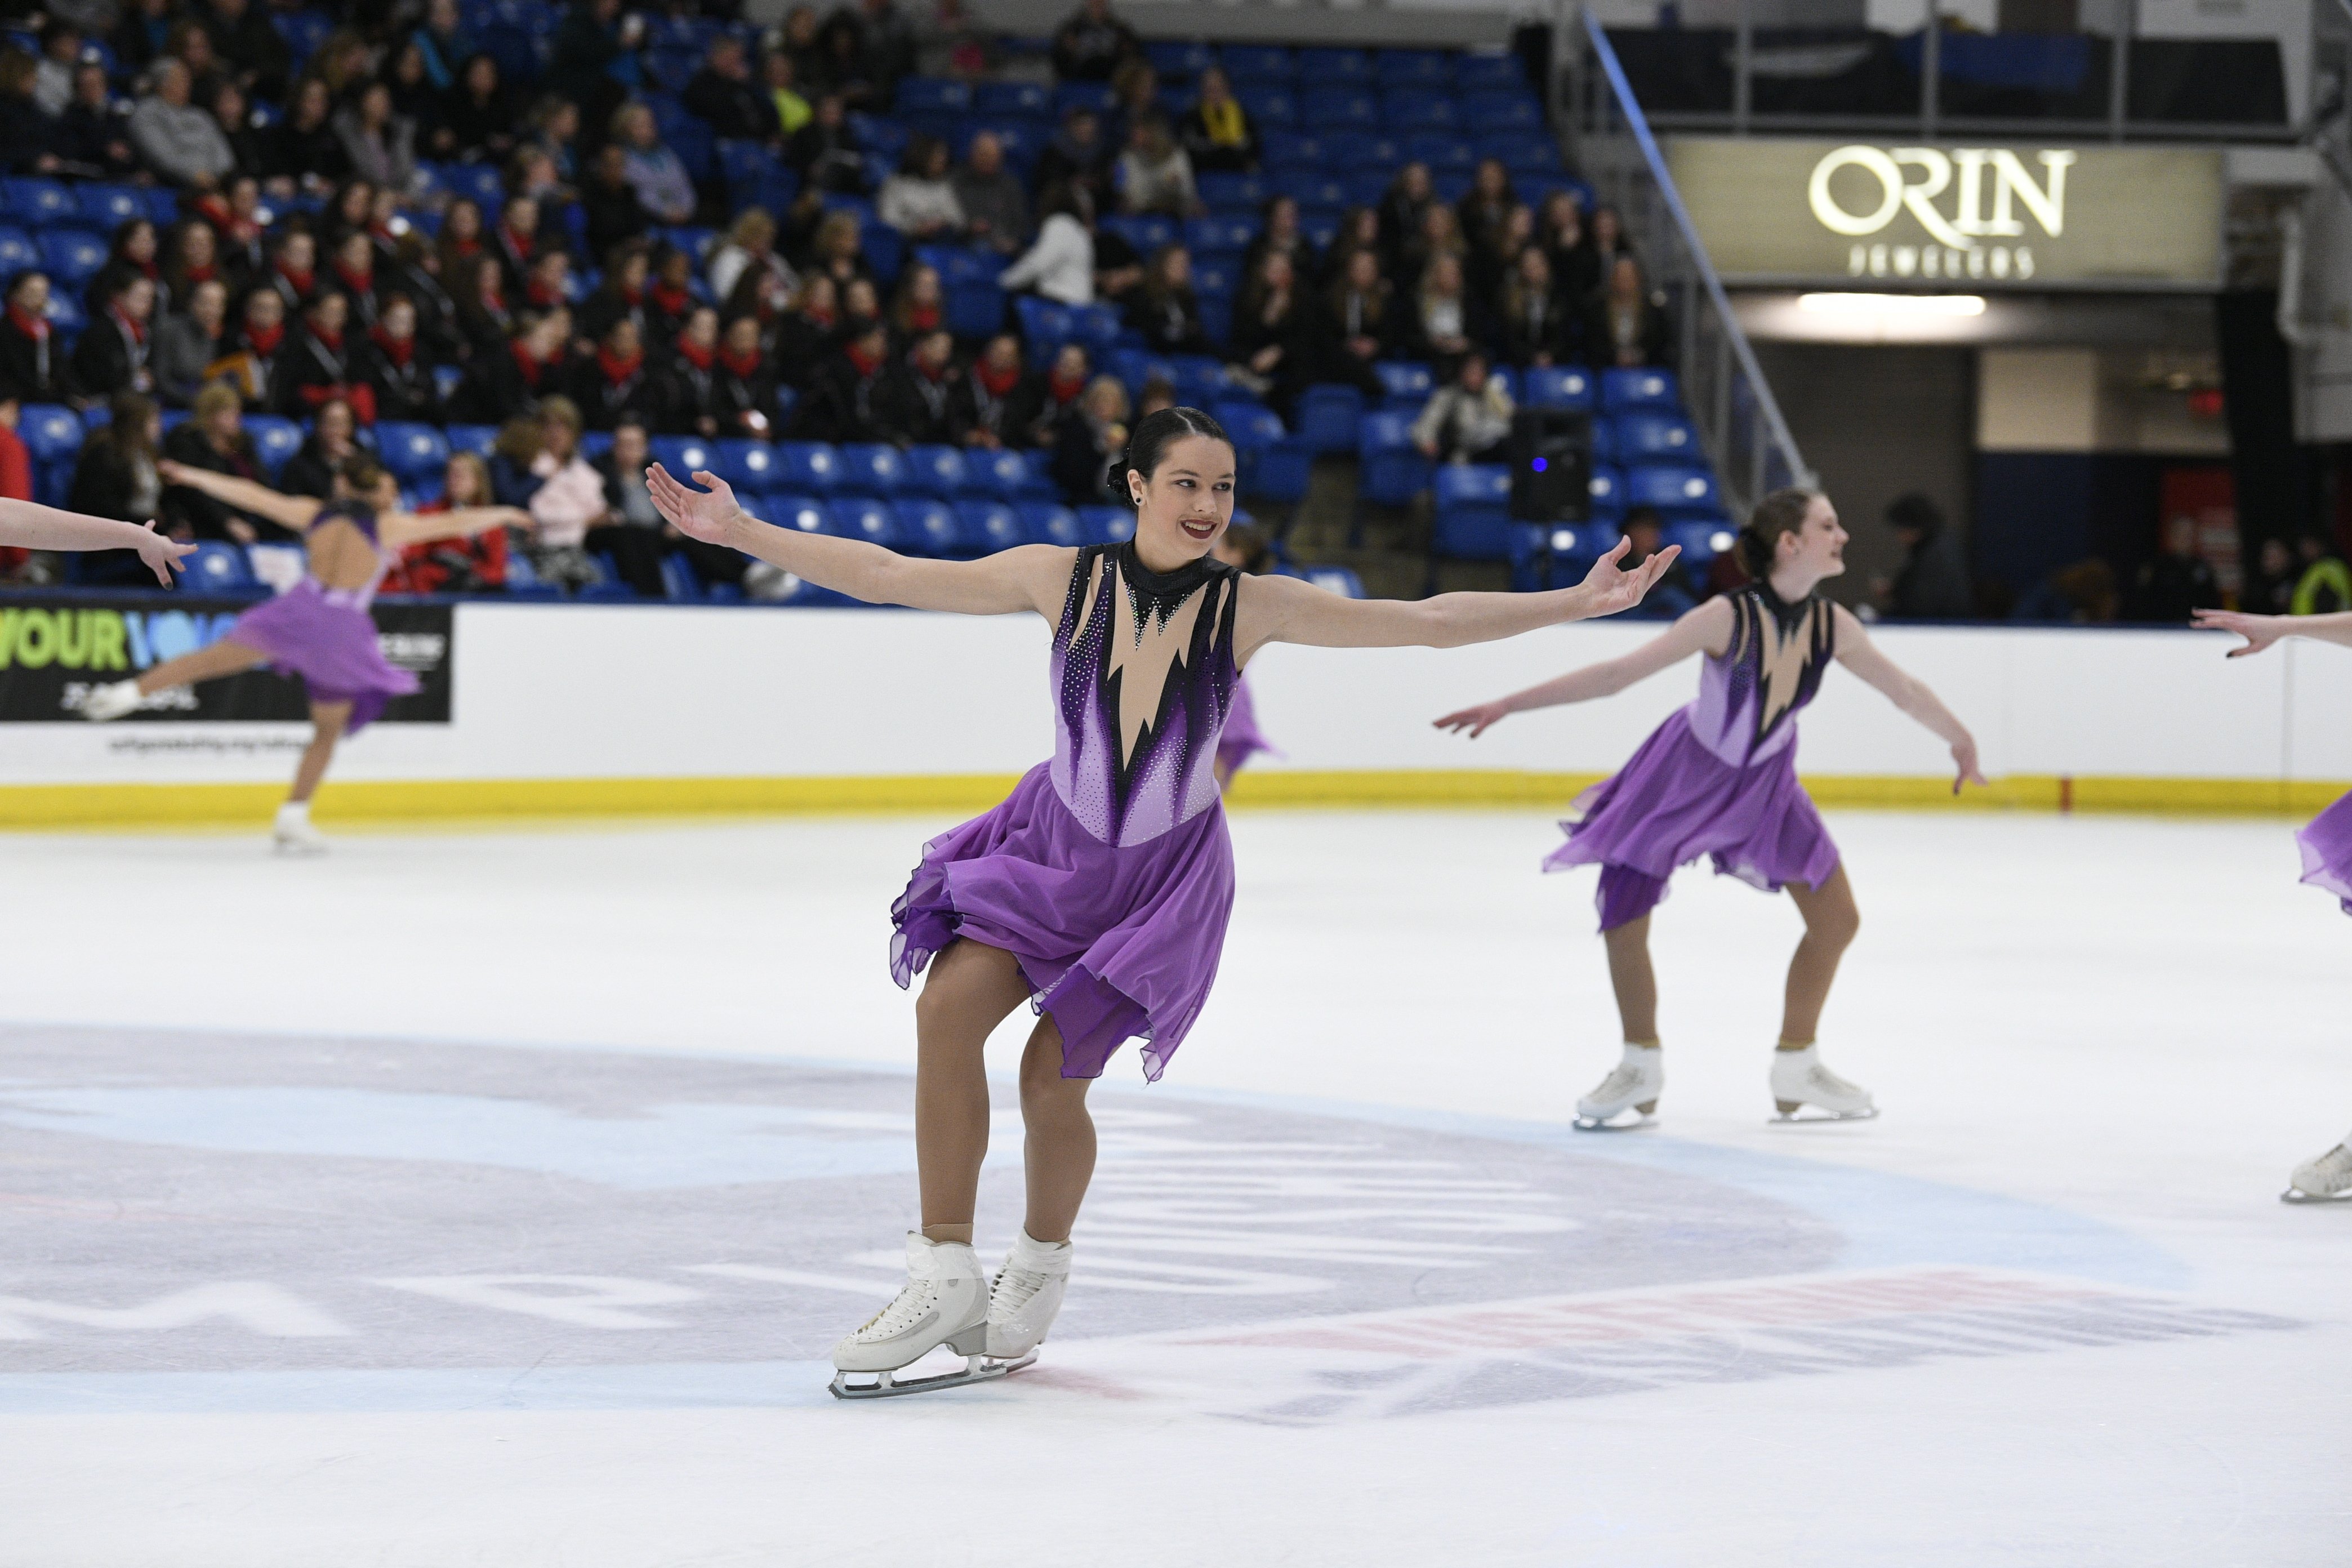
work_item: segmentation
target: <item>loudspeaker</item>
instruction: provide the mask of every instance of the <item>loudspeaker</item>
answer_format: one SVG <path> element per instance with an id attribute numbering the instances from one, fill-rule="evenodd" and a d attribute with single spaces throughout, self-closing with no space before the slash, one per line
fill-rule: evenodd
<path id="1" fill-rule="evenodd" d="M 1509 444 L 1512 479 L 1508 513 L 1514 520 L 1537 522 L 1581 522 L 1588 519 L 1590 506 L 1591 433 L 1588 416 L 1567 409 L 1520 409 L 1514 414 Z"/>

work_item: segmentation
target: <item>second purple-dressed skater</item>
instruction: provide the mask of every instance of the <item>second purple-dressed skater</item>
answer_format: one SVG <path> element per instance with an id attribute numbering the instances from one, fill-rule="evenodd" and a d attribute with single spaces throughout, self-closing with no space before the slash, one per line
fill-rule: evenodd
<path id="1" fill-rule="evenodd" d="M 1547 594 L 1453 594 L 1414 603 L 1341 598 L 1295 578 L 1245 575 L 1209 556 L 1233 513 L 1235 451 L 1216 422 L 1195 408 L 1152 413 L 1134 430 L 1119 485 L 1138 513 L 1130 542 L 1082 548 L 1024 545 L 969 562 L 908 558 L 871 544 L 773 527 L 745 515 L 723 480 L 698 471 L 697 492 L 656 466 L 647 474 L 656 507 L 687 535 L 739 548 L 820 585 L 867 601 L 976 615 L 1034 612 L 1054 627 L 1048 662 L 1056 746 L 997 807 L 931 841 L 893 910 L 892 973 L 903 984 L 929 966 L 917 1009 L 916 1133 L 922 1228 L 906 1237 L 908 1279 L 898 1297 L 835 1347 L 835 1394 L 862 1397 L 969 1382 L 1026 1365 L 1051 1326 L 1070 1270 L 1070 1234 L 1092 1174 L 1097 1143 L 1085 1102 L 1088 1084 L 1125 1039 L 1140 1036 L 1146 1076 L 1157 1079 L 1197 1018 L 1214 979 L 1234 894 L 1232 858 L 1213 767 L 1241 668 L 1260 647 L 1279 641 L 1333 647 L 1464 646 L 1632 606 L 1672 560 L 1670 550 L 1631 574 L 1604 559 L 1582 585 Z M 1026 1223 L 992 1283 L 972 1249 L 974 1209 L 991 1116 L 982 1049 L 992 1029 L 1025 1000 L 1039 1013 L 1020 1068 L 1027 1182 Z M 962 1372 L 900 1383 L 891 1375 L 942 1345 L 967 1358 Z"/>
<path id="2" fill-rule="evenodd" d="M 1782 1119 L 1861 1119 L 1877 1114 L 1870 1093 L 1828 1070 L 1814 1045 L 1821 1012 L 1859 919 L 1838 851 L 1795 773 L 1796 720 L 1834 658 L 1949 744 L 1959 786 L 1983 781 L 1972 736 L 1927 687 L 1897 668 L 1872 642 L 1854 615 L 1817 595 L 1819 584 L 1843 572 L 1846 533 L 1824 495 L 1790 489 L 1765 497 L 1738 537 L 1736 551 L 1753 582 L 1738 592 L 1705 602 L 1641 649 L 1436 721 L 1439 727 L 1476 737 L 1509 714 L 1612 695 L 1695 653 L 1706 654 L 1698 698 L 1659 726 L 1622 771 L 1580 796 L 1564 826 L 1569 839 L 1544 861 L 1546 871 L 1600 865 L 1599 911 L 1625 1040 L 1622 1059 L 1577 1107 L 1576 1126 L 1588 1130 L 1642 1124 L 1653 1114 L 1665 1082 L 1648 942 L 1650 917 L 1675 868 L 1708 856 L 1718 872 L 1793 897 L 1807 928 L 1790 965 L 1769 1088 Z"/>

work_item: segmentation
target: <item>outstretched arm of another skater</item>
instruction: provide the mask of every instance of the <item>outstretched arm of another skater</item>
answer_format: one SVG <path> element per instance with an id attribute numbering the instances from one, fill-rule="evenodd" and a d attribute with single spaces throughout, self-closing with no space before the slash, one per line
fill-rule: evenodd
<path id="1" fill-rule="evenodd" d="M 1666 631 L 1627 655 L 1590 665 L 1504 698 L 1449 714 L 1434 721 L 1436 727 L 1475 739 L 1509 714 L 1612 696 L 1699 651 L 1719 654 L 1728 646 L 1733 630 L 1733 613 L 1727 597 L 1709 600 L 1685 614 Z"/>
<path id="2" fill-rule="evenodd" d="M 168 484 L 192 488 L 240 510 L 250 512 L 300 533 L 308 531 L 326 504 L 316 498 L 287 495 L 255 482 L 166 459 L 157 463 L 158 475 Z"/>
<path id="3" fill-rule="evenodd" d="M 385 513 L 378 518 L 378 537 L 387 547 L 399 548 L 441 539 L 467 537 L 503 526 L 529 529 L 532 521 L 528 511 L 513 506 L 457 508 L 441 513 Z"/>
<path id="4" fill-rule="evenodd" d="M 2196 628 L 2219 630 L 2236 634 L 2246 640 L 2243 646 L 2231 649 L 2225 657 L 2236 658 L 2258 653 L 2288 637 L 2300 637 L 2352 647 L 2352 612 L 2308 616 L 2270 616 L 2218 610 L 2197 610 L 2192 623 Z"/>
<path id="5" fill-rule="evenodd" d="M 646 470 L 649 493 L 663 516 L 689 537 L 744 552 L 826 589 L 867 602 L 973 615 L 999 615 L 1028 610 L 1049 616 L 1058 613 L 1070 575 L 1072 551 L 1052 546 L 1017 546 L 968 563 L 912 558 L 866 542 L 838 539 L 777 527 L 744 513 L 726 482 L 706 470 L 691 475 L 699 490 L 683 483 L 656 463 Z"/>
<path id="6" fill-rule="evenodd" d="M 67 511 L 22 500 L 0 500 L 0 545 L 25 549 L 75 552 L 128 549 L 136 551 L 163 584 L 169 587 L 183 558 L 194 551 L 194 545 L 179 543 L 157 533 L 152 522 L 142 525 Z"/>
<path id="7" fill-rule="evenodd" d="M 1836 658 L 1851 671 L 1890 699 L 1898 709 L 1949 744 L 1956 770 L 1953 794 L 1957 795 L 1965 784 L 1989 784 L 1980 770 L 1977 746 L 1970 732 L 1925 684 L 1898 667 L 1872 641 L 1859 619 L 1842 605 L 1834 609 Z"/>

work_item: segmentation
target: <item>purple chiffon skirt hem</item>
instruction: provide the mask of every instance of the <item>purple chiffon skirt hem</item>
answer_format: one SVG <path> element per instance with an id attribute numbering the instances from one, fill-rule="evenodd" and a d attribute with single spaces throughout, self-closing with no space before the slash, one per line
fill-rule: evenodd
<path id="1" fill-rule="evenodd" d="M 2320 888 L 2338 898 L 2345 912 L 2352 915 L 2352 794 L 2346 795 L 2296 833 L 2304 864 L 2302 881 Z"/>
<path id="2" fill-rule="evenodd" d="M 1233 863 L 1222 808 L 1213 808 L 1142 844 L 1118 848 L 1091 837 L 1055 795 L 1047 765 L 1039 764 L 999 806 L 929 842 L 892 913 L 891 974 L 902 988 L 953 942 L 964 937 L 1010 952 L 1019 963 L 1039 1014 L 1052 1016 L 1063 1038 L 1063 1077 L 1097 1078 L 1126 1038 L 1141 1037 L 1144 1074 L 1156 1081 L 1195 1020 L 1214 980 L 1234 897 Z"/>
<path id="3" fill-rule="evenodd" d="M 1840 853 L 1795 774 L 1792 745 L 1745 768 L 1726 762 L 1700 743 L 1685 712 L 1677 712 L 1648 738 L 1622 770 L 1580 795 L 1563 828 L 1569 838 L 1542 863 L 1547 873 L 1594 863 L 1604 868 L 1597 901 L 1604 931 L 1639 918 L 1664 898 L 1667 880 L 1676 868 L 1708 856 L 1718 874 L 1734 876 L 1762 890 L 1776 891 L 1792 882 L 1817 889 L 1836 871 Z"/>
<path id="4" fill-rule="evenodd" d="M 383 657 L 374 623 L 365 609 L 330 600 L 317 583 L 309 580 L 238 616 L 226 637 L 268 656 L 276 673 L 300 676 L 311 702 L 352 704 L 345 732 L 353 734 L 381 716 L 391 700 L 417 692 L 420 684 L 413 674 L 392 667 Z"/>

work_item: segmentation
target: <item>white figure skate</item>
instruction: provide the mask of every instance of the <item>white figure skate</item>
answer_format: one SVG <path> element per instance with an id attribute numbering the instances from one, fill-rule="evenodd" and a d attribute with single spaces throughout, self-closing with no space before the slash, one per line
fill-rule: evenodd
<path id="1" fill-rule="evenodd" d="M 991 1289 L 987 1310 L 986 1349 L 990 1359 L 1005 1363 L 1004 1371 L 1015 1370 L 1032 1363 L 1054 1321 L 1065 1295 L 1073 1251 L 1068 1241 L 1050 1245 L 1034 1241 L 1024 1230 L 1021 1231 Z"/>
<path id="2" fill-rule="evenodd" d="M 2352 1135 L 2343 1142 L 2294 1170 L 2289 1188 L 2281 1194 L 2282 1201 L 2296 1205 L 2352 1202 Z"/>
<path id="3" fill-rule="evenodd" d="M 1622 1131 L 1649 1124 L 1664 1086 L 1662 1046 L 1627 1043 L 1621 1061 L 1591 1093 L 1578 1101 L 1573 1126 L 1580 1131 Z"/>
<path id="4" fill-rule="evenodd" d="M 908 1279 L 896 1299 L 834 1348 L 836 1374 L 828 1386 L 838 1398 L 869 1398 L 917 1393 L 1002 1377 L 1013 1368 L 989 1361 L 989 1286 L 970 1244 L 929 1241 L 919 1233 L 908 1233 Z M 892 1374 L 942 1345 L 966 1357 L 964 1370 L 898 1382 Z"/>
<path id="5" fill-rule="evenodd" d="M 80 709 L 84 720 L 104 722 L 128 716 L 138 708 L 142 699 L 135 680 L 127 680 L 90 687 L 85 693 Z"/>
<path id="6" fill-rule="evenodd" d="M 1870 1092 L 1836 1076 L 1820 1062 L 1816 1047 L 1809 1045 L 1800 1051 L 1775 1050 L 1769 1082 L 1780 1122 L 1801 1122 L 1874 1119 L 1878 1113 Z"/>
<path id="7" fill-rule="evenodd" d="M 330 842 L 311 823 L 307 805 L 289 803 L 279 808 L 273 826 L 273 850 L 280 856 L 314 857 L 329 852 Z"/>

